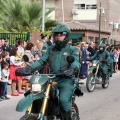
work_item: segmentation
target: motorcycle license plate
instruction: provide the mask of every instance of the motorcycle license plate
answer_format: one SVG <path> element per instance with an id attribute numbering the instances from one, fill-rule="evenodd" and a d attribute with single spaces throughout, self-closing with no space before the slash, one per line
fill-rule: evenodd
<path id="1" fill-rule="evenodd" d="M 41 90 L 41 85 L 39 84 L 32 84 L 32 91 L 35 92 L 40 92 Z"/>

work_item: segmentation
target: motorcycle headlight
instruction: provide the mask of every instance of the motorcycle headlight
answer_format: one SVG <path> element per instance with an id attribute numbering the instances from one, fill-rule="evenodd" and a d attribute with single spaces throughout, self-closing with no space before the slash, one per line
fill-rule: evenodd
<path id="1" fill-rule="evenodd" d="M 96 63 L 93 63 L 93 66 L 96 66 Z"/>
<path id="2" fill-rule="evenodd" d="M 32 91 L 35 92 L 40 92 L 41 90 L 41 85 L 39 84 L 32 84 Z"/>

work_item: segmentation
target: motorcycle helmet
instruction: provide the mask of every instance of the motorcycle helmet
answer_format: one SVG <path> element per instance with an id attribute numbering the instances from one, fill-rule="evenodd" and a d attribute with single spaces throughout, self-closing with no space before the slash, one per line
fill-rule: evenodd
<path id="1" fill-rule="evenodd" d="M 65 46 L 66 46 L 69 41 L 70 37 L 70 33 L 71 33 L 70 29 L 64 24 L 60 24 L 58 25 L 52 30 L 54 43 L 55 43 L 55 47 L 59 49 L 60 49 Z M 63 41 L 60 41 L 58 38 L 57 40 L 55 36 L 57 35 L 65 35 L 65 37 Z"/>
<path id="2" fill-rule="evenodd" d="M 106 47 L 106 45 L 102 43 L 102 44 L 99 45 L 99 50 L 100 52 L 104 52 L 104 51 Z"/>

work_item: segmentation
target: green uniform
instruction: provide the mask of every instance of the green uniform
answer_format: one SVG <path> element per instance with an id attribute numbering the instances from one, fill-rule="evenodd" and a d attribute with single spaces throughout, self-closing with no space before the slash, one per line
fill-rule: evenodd
<path id="1" fill-rule="evenodd" d="M 106 74 L 108 71 L 108 67 L 110 59 L 110 55 L 108 51 L 107 52 L 106 50 L 102 52 L 98 51 L 95 55 L 90 58 L 90 60 L 95 60 L 93 59 L 98 58 L 98 60 L 102 61 L 107 60 L 108 62 L 107 61 L 108 65 L 105 63 L 101 64 L 100 66 L 103 73 Z"/>
<path id="2" fill-rule="evenodd" d="M 34 70 L 38 70 L 39 69 L 43 66 L 46 61 L 50 62 L 49 63 L 50 69 L 50 73 L 55 74 L 59 72 L 61 67 L 61 71 L 64 71 L 68 69 L 68 66 L 64 67 L 62 66 L 68 65 L 68 62 L 66 60 L 67 56 L 72 55 L 75 59 L 75 60 L 72 64 L 73 67 L 74 65 L 75 70 L 79 70 L 80 66 L 79 59 L 79 54 L 78 49 L 72 46 L 66 45 L 68 46 L 66 46 L 62 48 L 61 49 L 61 50 L 56 49 L 54 46 L 52 46 L 47 49 L 47 51 L 40 60 L 36 61 L 35 63 L 31 64 L 31 68 Z M 65 78 L 57 78 L 54 80 L 58 82 L 57 87 L 59 89 L 60 95 L 60 101 L 61 109 L 67 112 L 68 111 L 70 111 L 71 107 L 71 102 L 72 98 L 73 88 L 74 87 L 73 82 L 75 79 L 74 75 L 71 79 Z"/>
<path id="3" fill-rule="evenodd" d="M 52 74 L 56 74 L 60 72 L 62 72 L 66 70 L 71 70 L 71 74 L 70 75 L 74 73 L 75 70 L 79 70 L 80 69 L 79 56 L 79 52 L 77 48 L 76 47 L 67 45 L 68 42 L 70 38 L 70 34 L 71 32 L 69 28 L 65 25 L 63 24 L 59 24 L 52 30 L 54 41 L 55 46 L 47 47 L 45 41 L 41 41 L 43 42 L 43 50 L 46 50 L 43 55 L 42 58 L 29 66 L 29 65 L 23 68 L 19 68 L 18 73 L 18 75 L 22 74 L 23 76 L 24 72 L 29 75 L 32 71 L 38 70 L 47 62 L 49 63 L 50 69 L 50 73 Z M 74 85 L 75 76 L 74 75 L 70 78 L 66 77 L 57 77 L 53 80 L 58 82 L 56 83 L 58 83 L 56 87 L 58 88 L 59 92 L 60 106 L 63 114 L 64 120 L 70 120 L 71 115 L 70 114 L 71 107 L 72 103 L 72 97 Z M 75 60 L 74 61 L 70 66 L 66 59 L 67 57 L 68 56 L 73 56 Z"/>
<path id="4" fill-rule="evenodd" d="M 43 43 L 42 52 L 43 53 L 45 53 L 47 51 L 48 45 L 44 40 L 39 41 Z"/>

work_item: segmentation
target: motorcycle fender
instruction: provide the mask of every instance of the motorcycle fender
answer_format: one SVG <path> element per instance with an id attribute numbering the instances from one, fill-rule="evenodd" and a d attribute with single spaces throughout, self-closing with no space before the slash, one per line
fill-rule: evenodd
<path id="1" fill-rule="evenodd" d="M 21 112 L 26 111 L 30 105 L 31 105 L 33 101 L 38 99 L 42 98 L 42 93 L 37 93 L 39 94 L 30 94 L 24 98 L 19 101 L 16 107 L 16 111 Z"/>
<path id="2" fill-rule="evenodd" d="M 93 71 L 96 67 L 97 66 L 93 66 L 89 68 L 88 71 Z"/>

